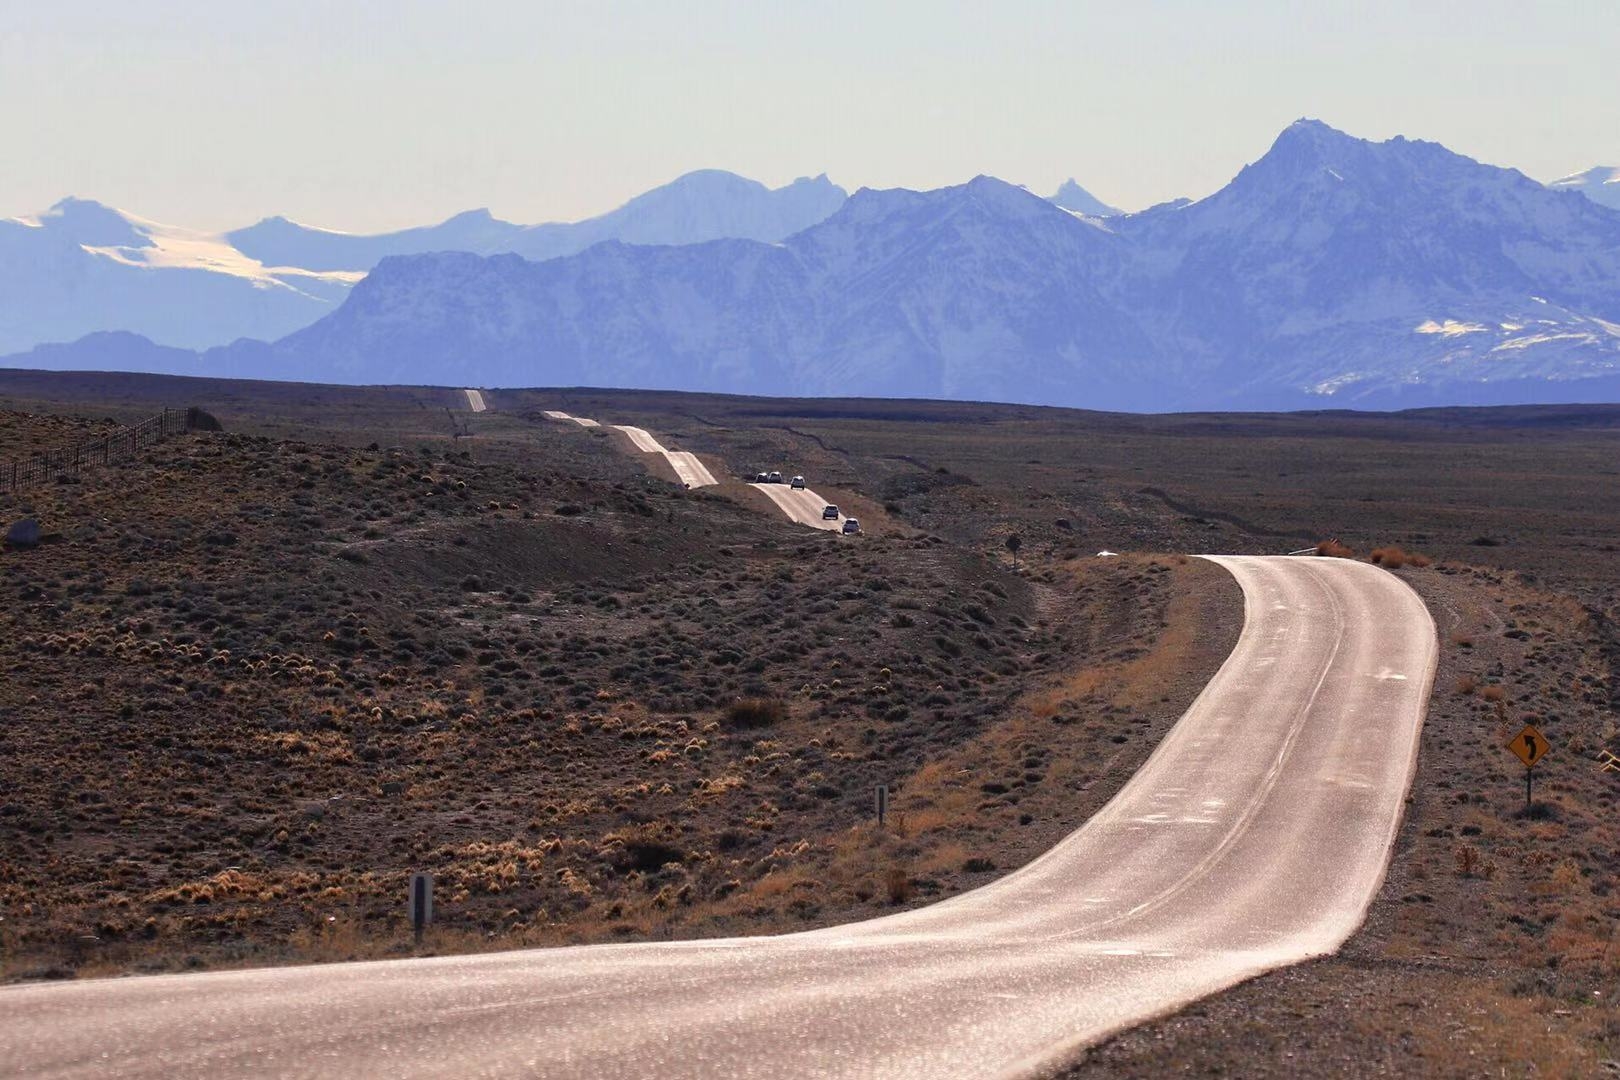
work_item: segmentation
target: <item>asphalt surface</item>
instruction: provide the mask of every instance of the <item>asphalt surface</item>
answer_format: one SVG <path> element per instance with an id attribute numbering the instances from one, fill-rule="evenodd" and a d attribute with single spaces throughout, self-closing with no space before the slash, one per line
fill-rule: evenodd
<path id="1" fill-rule="evenodd" d="M 625 425 L 614 425 L 614 429 L 624 433 L 640 451 L 662 455 L 686 488 L 695 488 L 717 485 L 718 481 L 704 463 L 692 452 L 669 450 L 644 428 Z M 551 419 L 562 421 L 571 421 L 583 427 L 601 427 L 597 421 L 573 416 L 565 412 L 546 410 L 542 414 Z"/>
<path id="2" fill-rule="evenodd" d="M 478 413 L 486 411 L 487 406 L 481 391 L 474 389 L 464 389 L 463 392 L 466 398 L 469 409 L 473 412 Z"/>
<path id="3" fill-rule="evenodd" d="M 823 519 L 824 507 L 830 504 L 810 489 L 793 489 L 788 484 L 754 483 L 750 485 L 768 496 L 793 521 L 816 528 L 837 532 L 842 530 L 845 517 L 841 512 L 836 519 Z"/>
<path id="4" fill-rule="evenodd" d="M 545 410 L 542 414 L 551 419 L 562 421 L 570 421 L 582 427 L 590 428 L 599 427 L 598 422 L 592 419 L 576 417 L 565 412 L 550 410 Z"/>
<path id="5" fill-rule="evenodd" d="M 624 432 L 641 451 L 663 455 L 686 487 L 695 488 L 714 485 L 718 482 L 706 466 L 691 452 L 669 450 L 643 428 L 617 424 L 617 430 Z"/>
<path id="6" fill-rule="evenodd" d="M 1313 558 L 1221 557 L 1245 590 L 1246 624 L 1232 655 L 1142 768 L 1098 814 L 1036 862 L 988 886 L 929 907 L 850 925 L 785 936 L 569 948 L 435 959 L 61 983 L 0 988 L 0 1061 L 12 1075 L 154 1076 L 933 1077 L 1021 1076 L 1068 1059 L 1083 1045 L 1263 971 L 1334 950 L 1360 923 L 1383 877 L 1412 774 L 1436 656 L 1435 627 L 1417 596 L 1394 575 L 1364 563 Z"/>

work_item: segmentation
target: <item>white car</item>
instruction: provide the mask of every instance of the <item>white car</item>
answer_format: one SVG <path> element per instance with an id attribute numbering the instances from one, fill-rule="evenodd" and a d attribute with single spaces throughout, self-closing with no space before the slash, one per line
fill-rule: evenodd
<path id="1" fill-rule="evenodd" d="M 842 533 L 847 535 L 860 533 L 861 529 L 858 519 L 854 518 L 848 518 L 843 522 Z"/>
<path id="2" fill-rule="evenodd" d="M 806 488 L 806 483 L 805 478 L 801 475 L 795 475 L 790 482 L 790 488 L 802 490 Z"/>

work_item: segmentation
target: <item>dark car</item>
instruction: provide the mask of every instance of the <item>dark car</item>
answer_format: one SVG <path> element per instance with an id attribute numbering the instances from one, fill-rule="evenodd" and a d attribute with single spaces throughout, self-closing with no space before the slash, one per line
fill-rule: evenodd
<path id="1" fill-rule="evenodd" d="M 842 532 L 845 534 L 856 534 L 860 533 L 861 529 L 858 519 L 854 518 L 848 518 L 843 522 Z"/>
<path id="2" fill-rule="evenodd" d="M 829 504 L 824 507 L 822 514 L 823 520 L 836 520 L 839 516 L 839 508 L 835 505 Z"/>

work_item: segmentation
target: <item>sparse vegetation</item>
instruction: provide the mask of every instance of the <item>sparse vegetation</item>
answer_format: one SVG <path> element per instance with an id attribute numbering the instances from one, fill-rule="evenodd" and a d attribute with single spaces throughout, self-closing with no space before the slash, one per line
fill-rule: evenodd
<path id="1" fill-rule="evenodd" d="M 885 874 L 885 894 L 888 901 L 891 905 L 899 905 L 907 903 L 913 895 L 913 886 L 910 876 L 902 869 L 898 867 L 893 867 Z"/>
<path id="2" fill-rule="evenodd" d="M 1018 702 L 1076 663 L 1112 672 L 1123 657 L 1155 652 L 1174 590 L 1164 564 L 1122 559 L 1042 584 L 1042 616 L 1032 588 L 989 559 L 922 535 L 829 544 L 727 502 L 636 477 L 633 461 L 586 443 L 587 462 L 552 454 L 543 472 L 484 448 L 476 461 L 451 441 L 371 450 L 231 434 L 181 439 L 29 504 L 63 531 L 63 542 L 8 562 L 1 590 L 8 678 L 0 692 L 15 753 L 0 760 L 0 933 L 6 976 L 398 954 L 411 948 L 399 901 L 413 869 L 438 877 L 438 949 L 798 928 L 943 896 L 994 866 L 1018 865 L 1084 818 L 1121 775 L 1077 801 L 1048 763 L 1057 737 L 1083 745 L 1138 726 L 1139 717 L 1112 712 L 1113 682 L 1076 692 L 1059 715 L 1029 716 Z M 932 761 L 973 769 L 983 759 L 1010 785 L 992 801 L 933 778 Z M 1179 565 L 1179 576 L 1217 585 L 1208 602 L 1236 627 L 1236 591 L 1217 569 Z M 1224 653 L 1218 639 L 1207 654 L 1172 662 L 1188 700 Z M 873 782 L 894 790 L 896 828 L 869 834 Z M 887 871 L 911 867 L 901 887 Z"/>
<path id="3" fill-rule="evenodd" d="M 1394 570 L 1409 566 L 1422 569 L 1431 565 L 1431 560 L 1420 554 L 1408 552 L 1399 547 L 1390 546 L 1374 548 L 1369 554 L 1369 560 L 1376 565 L 1380 565 L 1388 569 Z"/>
<path id="4" fill-rule="evenodd" d="M 439 870 L 443 917 L 427 945 L 450 949 L 796 928 L 889 911 L 888 871 L 903 866 L 918 904 L 975 883 L 970 858 L 1012 869 L 1080 822 L 1145 755 L 1218 659 L 1195 652 L 1221 606 L 1170 607 L 1211 580 L 1177 559 L 1094 557 L 1107 551 L 1296 550 L 1330 534 L 1348 551 L 1423 551 L 1434 565 L 1403 577 L 1426 597 L 1446 645 L 1397 855 L 1372 917 L 1344 954 L 1252 982 L 1096 1051 L 1102 1074 L 1336 1075 L 1347 1060 L 1407 1071 L 1594 1076 L 1620 1040 L 1605 1006 L 1616 978 L 1614 782 L 1597 759 L 1616 742 L 1619 607 L 1612 408 L 1434 412 L 1406 416 L 1128 417 L 922 402 L 796 402 L 578 391 L 568 409 L 657 427 L 718 460 L 787 462 L 888 530 L 857 545 L 818 544 L 709 494 L 672 494 L 602 442 L 507 411 L 475 422 L 473 440 L 421 430 L 426 391 L 299 388 L 284 393 L 234 384 L 218 411 L 243 462 L 165 451 L 141 474 L 90 475 L 30 504 L 64 539 L 4 567 L 0 611 L 17 633 L 0 698 L 11 740 L 0 760 L 0 945 L 12 976 L 388 954 L 403 949 L 398 899 L 407 867 Z M 1502 744 L 1530 716 L 1553 743 L 1523 817 L 1523 768 Z M 649 826 L 683 858 L 636 870 L 611 842 Z M 784 703 L 786 718 L 765 729 L 731 729 L 727 705 L 756 695 Z M 49 443 L 90 420 L 10 420 L 7 436 Z M 888 829 L 872 822 L 871 784 L 894 792 Z M 1022 581 L 1003 572 L 1009 531 L 1023 536 Z M 142 416 L 141 381 L 107 383 Z M 245 587 L 250 575 L 278 578 L 284 596 Z M 1460 845 L 1478 850 L 1471 876 L 1457 873 Z"/>
<path id="5" fill-rule="evenodd" d="M 746 730 L 772 727 L 786 719 L 787 709 L 783 702 L 774 698 L 762 697 L 748 697 L 735 700 L 728 705 L 726 711 L 726 720 L 729 727 L 740 730 Z"/>

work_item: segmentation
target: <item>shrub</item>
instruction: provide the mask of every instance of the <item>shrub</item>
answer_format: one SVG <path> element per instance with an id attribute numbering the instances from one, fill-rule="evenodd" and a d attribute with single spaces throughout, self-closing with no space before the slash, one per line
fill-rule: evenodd
<path id="1" fill-rule="evenodd" d="M 912 897 L 912 883 L 910 878 L 902 869 L 895 867 L 888 871 L 885 878 L 885 892 L 890 904 L 898 905 L 906 902 Z"/>
<path id="2" fill-rule="evenodd" d="M 666 864 L 683 862 L 687 856 L 684 851 L 662 840 L 649 836 L 634 836 L 625 840 L 617 861 L 622 869 L 647 873 L 656 871 Z"/>
<path id="3" fill-rule="evenodd" d="M 1425 567 L 1431 565 L 1431 560 L 1421 554 L 1409 553 L 1396 546 L 1388 546 L 1373 549 L 1369 557 L 1372 563 L 1394 570 L 1404 566 Z"/>
<path id="4" fill-rule="evenodd" d="M 726 723 L 734 729 L 758 729 L 772 726 L 786 719 L 787 713 L 786 707 L 780 700 L 766 697 L 750 697 L 735 699 L 726 709 Z"/>
<path id="5" fill-rule="evenodd" d="M 1472 845 L 1464 844 L 1455 849 L 1455 860 L 1458 875 L 1464 877 L 1473 877 L 1479 866 L 1479 850 Z"/>
<path id="6" fill-rule="evenodd" d="M 1354 558 L 1355 551 L 1335 538 L 1322 541 L 1316 545 L 1316 555 L 1321 556 L 1339 558 Z"/>

